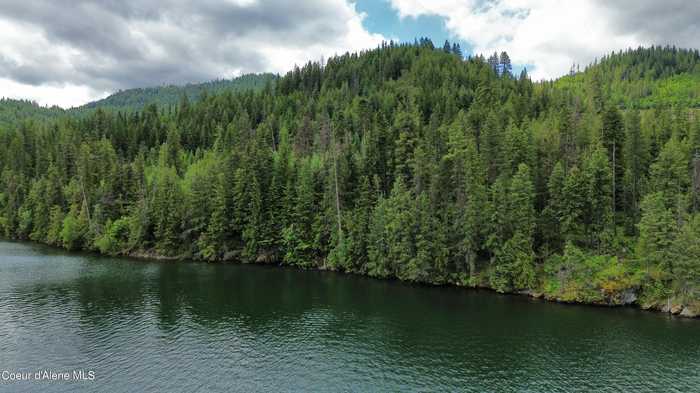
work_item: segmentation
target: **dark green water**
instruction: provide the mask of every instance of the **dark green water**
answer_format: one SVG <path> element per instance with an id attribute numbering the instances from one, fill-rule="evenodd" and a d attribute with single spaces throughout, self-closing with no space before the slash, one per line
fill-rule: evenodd
<path id="1" fill-rule="evenodd" d="M 30 244 L 0 242 L 0 370 L 32 372 L 39 370 L 72 371 L 78 369 L 95 372 L 95 381 L 0 381 L 1 391 L 98 391 L 121 392 L 160 391 L 442 391 L 517 392 L 620 392 L 700 391 L 700 321 L 679 319 L 632 309 L 611 309 L 543 303 L 526 298 L 452 288 L 423 287 L 337 274 L 270 267 L 148 262 L 70 254 Z"/>

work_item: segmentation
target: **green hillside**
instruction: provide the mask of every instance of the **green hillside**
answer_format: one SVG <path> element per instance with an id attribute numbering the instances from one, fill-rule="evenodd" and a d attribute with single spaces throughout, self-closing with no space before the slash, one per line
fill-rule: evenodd
<path id="1" fill-rule="evenodd" d="M 625 108 L 649 108 L 678 106 L 700 108 L 700 55 L 697 50 L 680 49 L 672 47 L 651 47 L 617 52 L 604 57 L 599 61 L 580 72 L 560 78 L 554 83 L 557 87 L 571 92 L 582 99 L 589 100 L 602 96 L 608 101 Z"/>
<path id="2" fill-rule="evenodd" d="M 64 110 L 58 107 L 47 107 L 41 106 L 34 102 L 26 100 L 21 100 L 2 98 L 0 101 L 0 129 L 14 126 L 24 120 L 31 119 L 38 121 L 46 120 L 64 114 Z"/>
<path id="3" fill-rule="evenodd" d="M 89 103 L 79 107 L 66 110 L 56 106 L 50 107 L 41 106 L 34 102 L 26 100 L 7 99 L 7 98 L 0 99 L 0 129 L 16 126 L 26 120 L 44 121 L 66 115 L 75 116 L 84 116 L 93 112 L 98 108 L 117 111 L 130 112 L 141 110 L 148 104 L 154 104 L 159 107 L 164 108 L 177 105 L 185 95 L 191 101 L 197 101 L 204 93 L 211 94 L 220 94 L 227 92 L 257 91 L 261 90 L 269 83 L 273 83 L 278 78 L 272 74 L 250 74 L 228 80 L 217 80 L 208 82 L 178 86 L 173 85 L 169 86 L 138 88 L 120 91 L 103 99 Z"/>
<path id="4" fill-rule="evenodd" d="M 197 101 L 205 91 L 209 94 L 219 94 L 226 91 L 235 92 L 250 90 L 256 91 L 264 88 L 266 84 L 271 83 L 275 80 L 276 76 L 272 74 L 248 74 L 232 79 L 223 79 L 203 83 L 189 84 L 182 86 L 173 85 L 156 87 L 137 88 L 120 91 L 103 99 L 89 103 L 72 111 L 75 112 L 83 112 L 87 110 L 98 108 L 127 111 L 140 110 L 148 104 L 155 104 L 161 107 L 166 107 L 178 104 L 184 95 L 191 101 Z"/>

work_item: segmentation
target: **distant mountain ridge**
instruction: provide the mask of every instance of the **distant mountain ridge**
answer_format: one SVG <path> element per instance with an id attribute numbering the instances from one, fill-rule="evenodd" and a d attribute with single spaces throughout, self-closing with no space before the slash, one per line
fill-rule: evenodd
<path id="1" fill-rule="evenodd" d="M 584 71 L 571 73 L 554 81 L 556 87 L 570 91 L 583 99 L 595 97 L 607 100 L 627 109 L 635 108 L 644 109 L 678 106 L 696 108 L 700 108 L 700 52 L 696 49 L 685 49 L 673 47 L 654 46 L 647 48 L 640 48 L 614 52 L 586 67 Z"/>
<path id="2" fill-rule="evenodd" d="M 616 103 L 620 108 L 633 108 L 644 109 L 666 107 L 677 107 L 700 108 L 700 54 L 697 49 L 654 46 L 614 52 L 603 57 L 578 73 L 574 68 L 571 73 L 553 81 L 554 86 L 563 91 L 568 91 L 583 101 L 596 100 Z M 184 95 L 191 101 L 197 101 L 203 92 L 210 94 L 219 94 L 225 91 L 261 90 L 269 83 L 274 83 L 280 77 L 269 73 L 258 74 L 247 74 L 236 78 L 215 80 L 209 82 L 127 89 L 115 93 L 105 98 L 66 110 L 56 106 L 46 107 L 29 100 L 2 98 L 0 102 L 0 128 L 11 126 L 30 118 L 38 121 L 42 121 L 64 115 L 80 115 L 90 113 L 98 108 L 126 112 L 137 111 L 152 103 L 160 107 L 176 106 Z"/>
<path id="3" fill-rule="evenodd" d="M 43 106 L 33 101 L 24 99 L 0 98 L 0 128 L 10 127 L 28 119 L 32 119 L 36 121 L 44 121 L 64 115 L 78 115 L 88 113 L 99 108 L 118 111 L 136 111 L 152 103 L 162 107 L 176 105 L 185 95 L 191 101 L 197 101 L 203 92 L 210 94 L 219 94 L 226 91 L 237 92 L 245 90 L 257 91 L 262 89 L 269 83 L 273 83 L 277 78 L 275 74 L 266 73 L 262 74 L 248 74 L 232 79 L 222 79 L 201 83 L 190 83 L 183 85 L 171 85 L 154 87 L 136 88 L 119 91 L 105 98 L 77 107 L 69 109 L 64 109 L 57 106 Z"/>
<path id="4" fill-rule="evenodd" d="M 276 78 L 275 74 L 265 73 L 263 74 L 248 74 L 232 79 L 222 79 L 201 83 L 191 83 L 184 85 L 172 85 L 129 89 L 117 92 L 103 99 L 88 103 L 70 111 L 79 111 L 98 108 L 124 110 L 138 110 L 151 103 L 162 106 L 176 105 L 185 94 L 190 101 L 196 101 L 205 90 L 209 94 L 216 94 L 225 91 L 235 92 L 245 90 L 251 90 L 255 91 L 263 89 L 268 83 L 272 83 Z"/>
<path id="5" fill-rule="evenodd" d="M 0 128 L 11 126 L 22 120 L 31 118 L 42 121 L 62 115 L 66 113 L 65 109 L 55 106 L 51 107 L 41 106 L 37 103 L 33 101 L 21 99 L 3 98 L 0 101 Z"/>

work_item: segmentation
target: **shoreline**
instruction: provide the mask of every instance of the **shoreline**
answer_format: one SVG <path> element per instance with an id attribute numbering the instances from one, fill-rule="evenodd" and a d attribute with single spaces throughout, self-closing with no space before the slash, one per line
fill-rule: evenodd
<path id="1" fill-rule="evenodd" d="M 442 287 L 459 289 L 488 291 L 497 294 L 513 296 L 527 297 L 534 300 L 565 305 L 607 308 L 628 308 L 646 312 L 652 312 L 685 319 L 695 319 L 700 320 L 700 309 L 692 310 L 687 306 L 669 302 L 664 306 L 653 304 L 645 306 L 639 303 L 636 291 L 634 301 L 620 304 L 599 302 L 569 301 L 547 296 L 544 292 L 533 290 L 517 290 L 505 292 L 500 292 L 486 285 L 479 285 L 471 286 L 453 282 L 437 283 L 405 281 L 395 277 L 375 277 L 365 274 L 329 269 L 323 266 L 307 267 L 280 264 L 279 262 L 250 263 L 235 259 L 212 261 L 203 260 L 191 257 L 179 256 L 168 257 L 156 253 L 141 250 L 115 255 L 104 254 L 96 250 L 67 250 L 61 247 L 31 240 L 9 239 L 0 239 L 2 241 L 30 244 L 36 246 L 40 246 L 70 254 L 88 254 L 100 257 L 125 258 L 137 261 L 146 262 L 193 263 L 242 265 L 261 266 L 276 268 L 289 268 L 304 271 L 330 272 L 343 275 L 349 275 L 376 280 L 394 281 L 406 284 L 428 287 Z"/>

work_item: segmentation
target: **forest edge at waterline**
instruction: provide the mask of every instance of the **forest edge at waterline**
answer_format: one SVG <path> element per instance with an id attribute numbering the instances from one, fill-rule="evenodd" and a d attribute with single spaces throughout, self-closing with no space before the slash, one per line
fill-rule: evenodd
<path id="1" fill-rule="evenodd" d="M 185 96 L 176 107 L 145 106 L 141 111 L 96 110 L 85 116 L 67 116 L 45 121 L 21 121 L 0 130 L 0 232 L 6 237 L 107 254 L 271 264 L 339 271 L 417 283 L 491 288 L 501 293 L 525 293 L 563 302 L 609 305 L 633 304 L 690 317 L 700 312 L 700 174 L 700 121 L 694 100 L 676 100 L 683 91 L 659 87 L 665 79 L 700 73 L 699 51 L 664 47 L 643 48 L 610 54 L 581 72 L 551 82 L 532 82 L 525 71 L 515 76 L 506 53 L 466 58 L 423 39 L 413 44 L 386 43 L 377 49 L 334 57 L 324 64 L 312 63 L 266 83 L 264 88 L 199 96 L 195 102 Z"/>
<path id="2" fill-rule="evenodd" d="M 693 309 L 677 304 L 668 303 L 667 307 L 645 307 L 637 301 L 638 297 L 635 292 L 626 292 L 623 302 L 588 302 L 573 300 L 568 300 L 547 296 L 543 293 L 529 290 L 507 292 L 495 290 L 486 283 L 480 285 L 470 286 L 459 283 L 437 283 L 404 281 L 394 277 L 381 278 L 373 277 L 353 272 L 346 272 L 330 269 L 324 266 L 312 267 L 304 267 L 281 264 L 277 262 L 254 263 L 243 260 L 230 259 L 215 262 L 183 256 L 172 256 L 158 255 L 152 252 L 133 252 L 127 255 L 122 255 L 118 258 L 140 263 L 193 264 L 247 265 L 273 269 L 289 269 L 303 271 L 313 270 L 330 274 L 336 274 L 363 277 L 373 280 L 397 281 L 405 285 L 429 288 L 452 287 L 456 290 L 465 291 L 478 291 L 495 296 L 527 297 L 536 302 L 553 303 L 575 307 L 591 307 L 614 308 L 622 307 L 667 314 L 672 317 L 689 318 L 700 318 L 699 314 Z M 61 248 L 36 242 L 7 239 L 0 238 L 0 242 L 37 247 L 46 247 L 57 252 L 68 252 Z M 73 255 L 110 260 L 115 257 L 95 251 L 77 250 L 79 251 L 68 251 L 69 255 Z"/>

